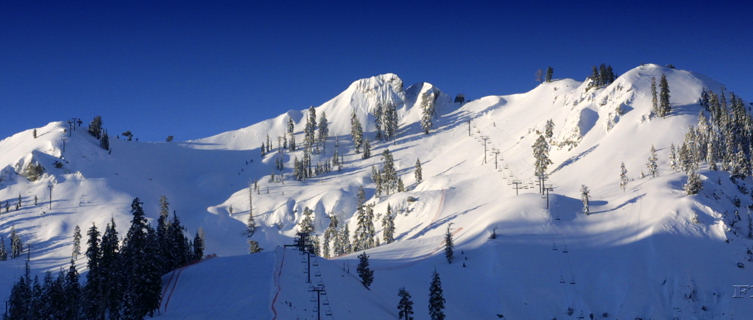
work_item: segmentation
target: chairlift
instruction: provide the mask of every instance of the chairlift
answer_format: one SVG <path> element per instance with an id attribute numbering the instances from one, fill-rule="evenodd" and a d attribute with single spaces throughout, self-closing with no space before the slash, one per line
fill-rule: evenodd
<path id="1" fill-rule="evenodd" d="M 574 279 L 574 277 L 571 277 L 570 285 L 571 283 L 571 285 L 575 285 L 576 283 Z"/>
<path id="2" fill-rule="evenodd" d="M 564 253 L 568 253 L 569 252 L 567 248 L 567 245 L 564 245 L 564 248 L 562 252 Z"/>

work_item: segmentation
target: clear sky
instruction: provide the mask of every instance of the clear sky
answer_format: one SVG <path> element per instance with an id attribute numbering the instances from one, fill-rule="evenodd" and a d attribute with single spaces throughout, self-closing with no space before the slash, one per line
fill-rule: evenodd
<path id="1" fill-rule="evenodd" d="M 585 79 L 594 64 L 608 63 L 618 74 L 645 62 L 668 64 L 709 75 L 749 101 L 753 98 L 753 4 L 749 1 L 688 1 L 672 3 L 657 1 L 522 1 L 518 4 L 496 1 L 496 5 L 466 2 L 368 1 L 229 2 L 151 1 L 52 1 L 0 1 L 0 137 L 57 120 L 79 117 L 88 123 L 94 115 L 100 115 L 111 136 L 129 129 L 143 141 L 162 141 L 169 134 L 180 140 L 203 137 L 246 126 L 291 109 L 319 105 L 346 88 L 353 80 L 387 72 L 397 73 L 407 85 L 419 81 L 431 82 L 449 94 L 464 93 L 469 97 L 523 92 L 533 88 L 535 70 L 552 65 L 555 77 Z"/>

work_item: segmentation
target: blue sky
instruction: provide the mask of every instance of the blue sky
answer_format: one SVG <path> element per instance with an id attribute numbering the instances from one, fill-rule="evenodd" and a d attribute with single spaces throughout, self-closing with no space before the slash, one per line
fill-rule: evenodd
<path id="1" fill-rule="evenodd" d="M 486 4 L 451 2 L 278 2 L 135 2 L 60 2 L 2 1 L 0 9 L 0 137 L 57 120 L 79 117 L 87 122 L 95 115 L 101 115 L 111 134 L 129 130 L 142 140 L 161 141 L 169 134 L 180 140 L 202 137 L 245 126 L 295 108 L 318 105 L 339 93 L 356 79 L 387 72 L 397 73 L 407 84 L 427 80 L 450 94 L 461 92 L 471 97 L 522 92 L 533 88 L 535 70 L 551 65 L 555 70 L 555 77 L 585 78 L 594 64 L 609 63 L 618 74 L 645 62 L 668 64 L 709 75 L 748 100 L 753 99 L 753 36 L 753 4 L 747 1 L 725 2 L 699 1 L 666 2 L 654 1 L 589 2 L 585 1 Z"/>

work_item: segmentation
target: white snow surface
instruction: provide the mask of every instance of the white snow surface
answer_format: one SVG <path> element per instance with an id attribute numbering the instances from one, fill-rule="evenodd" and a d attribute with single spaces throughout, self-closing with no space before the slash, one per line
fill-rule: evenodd
<path id="1" fill-rule="evenodd" d="M 704 189 L 696 196 L 687 196 L 682 189 L 686 175 L 671 171 L 667 158 L 670 144 L 680 145 L 687 128 L 698 121 L 700 92 L 705 88 L 719 92 L 723 85 L 696 73 L 646 64 L 626 72 L 605 88 L 588 88 L 588 81 L 564 79 L 542 84 L 526 93 L 503 96 L 488 96 L 459 105 L 433 85 L 424 82 L 405 88 L 397 74 L 386 74 L 356 81 L 340 94 L 316 108 L 317 116 L 326 111 L 331 133 L 323 153 L 314 156 L 314 163 L 331 158 L 336 135 L 345 160 L 344 169 L 299 182 L 292 179 L 292 160 L 302 152 L 285 153 L 285 183 L 270 182 L 276 151 L 261 158 L 259 147 L 269 135 L 277 147 L 277 137 L 284 134 L 288 118 L 294 119 L 297 144 L 302 145 L 306 109 L 295 110 L 241 129 L 198 140 L 167 143 L 130 142 L 112 139 L 110 155 L 82 127 L 68 135 L 62 121 L 37 128 L 38 138 L 29 129 L 0 141 L 0 233 L 7 241 L 12 226 L 32 248 L 32 272 L 55 271 L 67 264 L 71 256 L 73 227 L 78 224 L 84 232 L 94 222 L 101 230 L 112 217 L 122 237 L 130 223 L 129 204 L 134 197 L 140 197 L 150 218 L 158 217 L 158 198 L 164 194 L 191 234 L 202 228 L 206 235 L 206 253 L 218 256 L 164 275 L 163 301 L 157 319 L 316 319 L 316 297 L 311 285 L 326 287 L 323 319 L 397 319 L 397 290 L 403 286 L 413 295 L 415 319 L 428 319 L 428 289 L 433 270 L 441 275 L 448 319 L 540 319 L 589 317 L 615 319 L 746 319 L 753 311 L 753 299 L 735 297 L 735 285 L 749 285 L 751 266 L 745 251 L 753 245 L 742 226 L 729 226 L 722 214 L 740 210 L 746 220 L 751 197 L 740 192 L 726 174 L 703 169 Z M 356 253 L 331 259 L 312 258 L 311 284 L 306 282 L 306 256 L 280 245 L 291 243 L 304 207 L 315 210 L 315 233 L 321 234 L 333 214 L 355 231 L 356 191 L 364 185 L 367 202 L 375 204 L 375 227 L 381 239 L 381 220 L 388 204 L 396 211 L 396 241 L 367 251 L 376 278 L 369 291 L 358 282 Z M 555 123 L 551 154 L 549 210 L 536 188 L 531 146 L 550 118 Z M 387 196 L 375 196 L 370 174 L 372 166 L 381 166 L 380 153 L 388 147 L 408 191 Z M 396 139 L 384 143 L 374 140 L 373 110 L 379 100 L 397 104 L 401 127 Z M 672 113 L 666 118 L 651 118 L 650 81 L 664 73 L 671 88 Z M 243 232 L 248 215 L 248 183 L 259 180 L 259 194 L 254 194 L 254 215 L 260 226 L 256 236 L 265 252 L 249 256 Z M 355 111 L 372 142 L 372 157 L 364 160 L 354 152 L 350 138 L 350 116 Z M 430 89 L 438 93 L 436 125 L 427 136 L 420 128 L 422 94 Z M 7 298 L 12 284 L 23 271 L 23 259 L 0 262 L 0 297 Z M 660 177 L 642 179 L 651 145 L 658 149 Z M 17 174 L 31 161 L 39 161 L 47 172 L 34 183 Z M 456 262 L 448 264 L 443 255 L 443 236 L 449 226 L 454 234 Z M 580 185 L 587 185 L 591 191 L 591 216 L 581 214 Z M 631 180 L 624 192 L 618 185 L 620 161 L 625 163 Z M 417 157 L 422 161 L 424 182 L 417 184 L 412 173 Z M 24 204 L 20 211 L 12 210 L 20 193 Z M 85 257 L 76 260 L 80 271 L 85 270 Z M 741 210 L 730 201 L 737 196 L 742 200 Z M 50 210 L 48 184 L 54 183 Z M 518 196 L 512 181 L 522 182 Z M 9 200 L 12 209 L 5 214 L 4 203 Z M 488 237 L 496 229 L 497 239 Z"/>

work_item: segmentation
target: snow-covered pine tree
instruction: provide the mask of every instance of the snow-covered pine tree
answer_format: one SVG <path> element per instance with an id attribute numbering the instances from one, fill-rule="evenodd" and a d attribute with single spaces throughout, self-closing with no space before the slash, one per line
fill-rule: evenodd
<path id="1" fill-rule="evenodd" d="M 671 111 L 670 100 L 670 91 L 668 83 L 666 77 L 663 73 L 660 80 L 659 107 L 659 116 L 664 117 L 668 115 Z"/>
<path id="2" fill-rule="evenodd" d="M 383 105 L 382 101 L 378 101 L 376 105 L 376 107 L 373 113 L 375 119 L 376 135 L 376 139 L 383 139 L 382 126 L 383 128 L 383 122 L 382 118 L 383 114 Z"/>
<path id="3" fill-rule="evenodd" d="M 315 142 L 315 136 L 317 124 L 316 123 L 316 112 L 313 106 L 308 109 L 308 116 L 306 124 L 304 130 L 304 148 L 314 148 Z"/>
<path id="4" fill-rule="evenodd" d="M 670 166 L 673 171 L 678 171 L 679 167 L 678 162 L 678 156 L 676 150 L 676 148 L 674 144 L 670 144 L 669 160 Z"/>
<path id="5" fill-rule="evenodd" d="M 453 263 L 454 255 L 454 246 L 452 236 L 452 232 L 451 234 L 450 229 L 451 223 L 447 228 L 444 239 L 444 250 L 445 256 L 449 264 Z"/>
<path id="6" fill-rule="evenodd" d="M 338 255 L 337 250 L 338 235 L 337 233 L 338 221 L 336 215 L 330 215 L 330 221 L 328 226 L 325 230 L 323 234 L 323 238 L 322 249 L 323 257 L 328 258 L 330 257 L 330 253 L 334 252 L 336 257 Z M 330 241 L 335 242 L 335 250 L 330 251 Z"/>
<path id="7" fill-rule="evenodd" d="M 382 220 L 382 227 L 383 231 L 382 232 L 384 244 L 388 244 L 394 241 L 394 233 L 395 231 L 394 218 L 391 207 L 388 203 L 387 211 Z"/>
<path id="8" fill-rule="evenodd" d="M 533 151 L 533 155 L 535 159 L 535 174 L 539 177 L 543 176 L 546 172 L 548 166 L 552 163 L 548 156 L 549 146 L 544 136 L 541 134 L 532 147 Z"/>
<path id="9" fill-rule="evenodd" d="M 386 140 L 390 140 L 394 138 L 397 132 L 398 126 L 398 118 L 396 106 L 392 103 L 388 103 L 383 111 L 384 113 L 382 118 L 383 122 L 383 134 Z"/>
<path id="10" fill-rule="evenodd" d="M 397 308 L 398 308 L 398 315 L 400 320 L 413 320 L 413 304 L 410 293 L 403 287 L 399 289 L 398 295 L 400 298 Z"/>
<path id="11" fill-rule="evenodd" d="M 20 237 L 17 233 L 14 226 L 12 226 L 11 229 L 10 241 L 11 243 L 11 258 L 14 259 L 22 255 L 23 249 L 23 243 Z"/>
<path id="12" fill-rule="evenodd" d="M 303 217 L 299 224 L 298 228 L 299 232 L 310 234 L 314 233 L 313 216 L 312 218 L 313 212 L 310 208 L 306 207 L 305 207 L 303 211 Z"/>
<path id="13" fill-rule="evenodd" d="M 374 272 L 369 267 L 369 262 L 368 260 L 369 256 L 364 252 L 358 256 L 359 260 L 359 263 L 357 267 L 357 271 L 360 279 L 365 288 L 369 289 L 370 286 L 374 279 Z"/>
<path id="14" fill-rule="evenodd" d="M 326 117 L 326 113 L 322 112 L 318 122 L 318 137 L 317 142 L 321 145 L 322 151 L 326 150 L 326 138 L 327 140 L 329 134 L 328 121 Z"/>
<path id="15" fill-rule="evenodd" d="M 258 241 L 252 239 L 255 233 L 256 227 L 257 228 L 253 214 L 253 185 L 249 184 L 248 190 L 249 198 L 249 215 L 247 219 L 245 232 L 249 246 L 249 253 L 254 254 L 262 251 L 262 249 L 259 245 Z M 203 246 L 203 240 L 202 243 Z"/>
<path id="16" fill-rule="evenodd" d="M 433 120 L 436 112 L 435 109 L 435 104 L 436 96 L 433 91 L 428 91 L 423 94 L 421 98 L 421 106 L 422 110 L 421 127 L 425 134 L 428 134 L 430 129 L 433 127 Z"/>
<path id="17" fill-rule="evenodd" d="M 698 193 L 702 189 L 703 183 L 699 175 L 693 166 L 688 172 L 687 182 L 684 186 L 684 190 L 686 191 L 687 195 L 693 195 Z"/>
<path id="18" fill-rule="evenodd" d="M 621 163 L 620 172 L 620 187 L 623 191 L 624 192 L 628 183 L 627 170 L 625 166 L 624 162 Z"/>
<path id="19" fill-rule="evenodd" d="M 423 178 L 422 177 L 422 169 L 420 160 L 417 158 L 414 171 L 414 176 L 417 184 L 422 182 Z"/>
<path id="20" fill-rule="evenodd" d="M 731 169 L 731 173 L 732 177 L 739 178 L 745 178 L 748 174 L 750 172 L 748 160 L 743 149 L 742 145 L 738 144 L 738 150 L 735 154 L 732 161 Z"/>
<path id="21" fill-rule="evenodd" d="M 652 145 L 650 149 L 650 152 L 647 164 L 648 172 L 648 174 L 654 177 L 658 176 L 658 166 L 657 162 L 658 158 L 656 152 L 655 147 Z"/>
<path id="22" fill-rule="evenodd" d="M 429 300 L 429 304 L 428 306 L 430 318 L 433 320 L 444 320 L 445 318 L 444 309 L 446 300 L 444 299 L 440 276 L 435 269 L 432 275 L 432 280 L 430 285 Z"/>
<path id="23" fill-rule="evenodd" d="M 583 213 L 587 215 L 591 214 L 590 213 L 590 200 L 589 202 L 590 195 L 590 191 L 588 187 L 582 184 L 581 189 L 581 197 L 583 205 Z"/>
<path id="24" fill-rule="evenodd" d="M 363 142 L 363 130 L 362 126 L 360 122 L 357 118 L 355 112 L 353 112 L 351 118 L 351 134 L 353 141 L 356 153 L 360 153 L 360 148 Z"/>
<path id="25" fill-rule="evenodd" d="M 390 194 L 396 190 L 397 190 L 398 179 L 396 169 L 394 165 L 394 160 L 389 150 L 390 149 L 385 149 L 382 154 L 382 159 L 384 162 L 383 167 L 381 171 L 381 184 L 386 194 Z"/>
<path id="26" fill-rule="evenodd" d="M 548 119 L 545 125 L 545 136 L 547 139 L 551 139 L 553 136 L 554 123 L 552 119 Z"/>
<path id="27" fill-rule="evenodd" d="M 80 228 L 77 224 L 74 228 L 72 257 L 75 261 L 77 258 L 81 253 L 81 244 L 80 246 L 82 236 Z"/>
<path id="28" fill-rule="evenodd" d="M 403 182 L 402 179 L 403 178 L 398 178 L 397 191 L 399 192 L 403 192 L 405 191 L 405 187 Z"/>
<path id="29" fill-rule="evenodd" d="M 657 116 L 661 115 L 661 111 L 659 107 L 657 92 L 656 81 L 655 77 L 652 77 L 651 82 L 651 86 L 652 106 L 652 113 Z"/>

